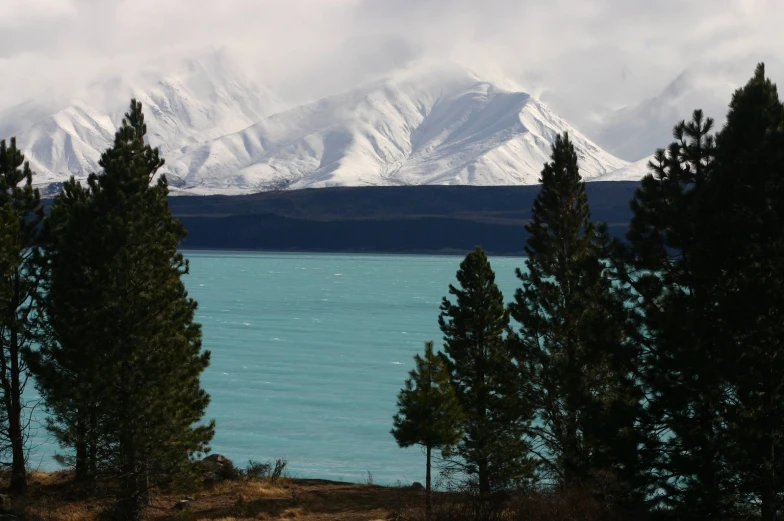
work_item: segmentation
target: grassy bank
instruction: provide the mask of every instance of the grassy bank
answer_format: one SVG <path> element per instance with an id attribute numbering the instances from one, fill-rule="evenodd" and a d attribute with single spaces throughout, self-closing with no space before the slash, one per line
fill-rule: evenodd
<path id="1" fill-rule="evenodd" d="M 240 479 L 220 482 L 196 492 L 180 493 L 157 491 L 146 514 L 145 519 L 168 520 L 211 520 L 230 521 L 292 519 L 320 521 L 389 519 L 390 515 L 403 501 L 414 500 L 423 493 L 409 489 L 337 482 L 324 480 L 281 478 L 273 481 L 266 479 Z M 102 509 L 111 502 L 111 498 L 101 499 L 101 493 L 88 496 L 82 488 L 74 484 L 72 474 L 68 472 L 33 473 L 29 492 L 25 498 L 11 497 L 11 506 L 6 512 L 31 521 L 96 521 Z M 183 501 L 187 501 L 181 510 L 177 505 Z"/>
<path id="2" fill-rule="evenodd" d="M 280 520 L 323 521 L 425 521 L 424 491 L 407 485 L 388 487 L 367 483 L 348 483 L 317 479 L 297 479 L 282 477 L 277 479 L 241 477 L 199 487 L 198 492 L 156 491 L 144 517 L 148 520 L 177 521 L 212 520 L 217 521 Z M 88 493 L 74 482 L 72 472 L 62 471 L 50 473 L 35 473 L 31 476 L 30 489 L 26 497 L 11 497 L 10 509 L 0 509 L 0 519 L 36 521 L 99 521 L 101 511 L 113 501 L 107 495 L 102 500 L 100 491 Z M 651 519 L 644 515 L 610 513 L 598 502 L 580 495 L 559 493 L 548 494 L 540 492 L 506 499 L 502 505 L 489 503 L 490 519 L 497 521 L 586 521 L 640 519 Z M 433 501 L 433 521 L 465 521 L 476 519 L 476 501 L 471 496 L 457 493 L 436 492 Z"/>

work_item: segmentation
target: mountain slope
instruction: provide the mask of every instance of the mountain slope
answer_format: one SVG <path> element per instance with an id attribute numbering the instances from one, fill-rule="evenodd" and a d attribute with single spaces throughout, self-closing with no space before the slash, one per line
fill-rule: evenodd
<path id="1" fill-rule="evenodd" d="M 110 144 L 131 95 L 143 102 L 151 144 L 159 147 L 167 162 L 162 171 L 168 176 L 173 193 L 214 194 L 252 193 L 266 190 L 350 186 L 441 185 L 537 185 L 543 163 L 549 160 L 551 144 L 557 134 L 568 130 L 577 149 L 584 178 L 592 179 L 624 167 L 627 163 L 605 152 L 530 95 L 483 80 L 462 67 L 420 63 L 354 90 L 276 113 L 281 105 L 271 93 L 247 79 L 229 57 L 219 51 L 194 59 L 181 61 L 162 79 L 152 70 L 135 75 L 131 81 L 114 77 L 94 83 L 68 105 L 49 110 L 45 105 L 25 104 L 0 115 L 0 130 L 13 131 L 37 174 L 35 181 L 49 195 L 72 174 L 81 179 L 99 168 L 99 156 Z"/>
<path id="2" fill-rule="evenodd" d="M 168 161 L 167 171 L 177 186 L 194 193 L 245 192 L 337 186 L 375 186 L 432 184 L 519 185 L 537 184 L 543 163 L 549 159 L 551 143 L 558 132 L 569 131 L 579 151 L 584 177 L 592 178 L 625 166 L 625 162 L 603 151 L 538 101 L 524 93 L 509 91 L 483 81 L 468 71 L 457 67 L 423 68 L 414 67 L 382 81 L 268 117 L 245 129 L 191 149 L 181 157 Z"/>
<path id="3" fill-rule="evenodd" d="M 98 162 L 101 154 L 111 143 L 131 97 L 143 102 L 151 145 L 159 146 L 165 156 L 177 155 L 185 147 L 199 144 L 247 126 L 279 108 L 279 102 L 269 91 L 250 81 L 224 53 L 215 51 L 194 59 L 181 61 L 172 73 L 160 79 L 151 72 L 141 73 L 129 81 L 118 78 L 110 78 L 90 85 L 69 105 L 47 113 L 45 107 L 30 103 L 14 108 L 1 115 L 0 128 L 15 133 L 37 175 L 36 183 L 42 185 L 64 181 L 71 175 L 82 178 L 99 169 Z"/>
<path id="4" fill-rule="evenodd" d="M 659 148 L 666 148 L 672 140 L 672 128 L 681 120 L 690 120 L 694 109 L 702 109 L 705 115 L 715 120 L 714 130 L 719 130 L 724 122 L 733 91 L 744 84 L 753 72 L 754 64 L 760 60 L 760 56 L 745 56 L 741 58 L 719 63 L 711 62 L 695 64 L 682 72 L 657 95 L 638 104 L 606 114 L 591 134 L 599 144 L 611 153 L 629 161 L 636 161 L 651 155 Z M 766 74 L 779 79 L 784 71 L 784 64 L 776 56 L 765 56 Z"/>
<path id="5" fill-rule="evenodd" d="M 651 172 L 647 164 L 654 159 L 654 155 L 651 155 L 628 165 L 624 167 L 592 179 L 591 181 L 638 181 Z"/>
<path id="6" fill-rule="evenodd" d="M 689 119 L 694 109 L 701 108 L 709 116 L 721 119 L 733 90 L 739 86 L 723 75 L 703 74 L 699 71 L 686 71 L 681 74 L 658 95 L 632 107 L 627 107 L 612 114 L 604 121 L 597 137 L 598 141 L 605 144 L 611 152 L 621 157 L 635 161 L 650 155 L 658 148 L 665 148 L 672 139 L 672 129 L 680 120 Z"/>
<path id="7" fill-rule="evenodd" d="M 188 196 L 170 197 L 169 202 L 173 214 L 184 223 L 189 233 L 182 246 L 187 249 L 225 249 L 413 253 L 419 252 L 464 254 L 479 244 L 490 253 L 522 255 L 527 235 L 524 228 L 530 217 L 532 204 L 539 191 L 539 186 L 420 186 L 344 187 L 278 191 L 230 197 L 216 196 Z M 629 203 L 637 186 L 636 182 L 591 182 L 586 188 L 594 220 L 608 223 L 609 232 L 618 237 L 625 235 L 631 214 Z"/>

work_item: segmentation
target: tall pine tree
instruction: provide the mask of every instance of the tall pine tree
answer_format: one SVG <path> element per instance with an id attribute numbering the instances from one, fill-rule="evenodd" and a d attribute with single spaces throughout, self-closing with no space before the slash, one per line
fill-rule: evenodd
<path id="1" fill-rule="evenodd" d="M 721 518 L 758 510 L 763 520 L 775 520 L 781 505 L 784 468 L 780 456 L 784 434 L 781 404 L 784 399 L 784 352 L 781 345 L 784 279 L 784 111 L 775 86 L 766 77 L 761 63 L 749 83 L 734 94 L 725 126 L 713 141 L 710 135 L 711 123 L 697 110 L 691 122 L 677 125 L 674 142 L 667 151 L 659 151 L 633 202 L 634 217 L 630 227 L 628 248 L 618 244 L 616 271 L 629 296 L 637 301 L 640 343 L 644 348 L 642 377 L 646 386 L 651 431 L 659 433 L 653 467 L 669 504 L 685 518 Z"/>
<path id="2" fill-rule="evenodd" d="M 784 499 L 784 108 L 775 85 L 765 75 L 764 64 L 759 64 L 749 82 L 734 93 L 724 128 L 717 134 L 715 167 L 707 191 L 699 210 L 711 219 L 706 227 L 707 246 L 705 260 L 710 259 L 710 276 L 716 288 L 711 302 L 716 318 L 713 324 L 725 345 L 725 376 L 729 384 L 724 388 L 728 403 L 725 419 L 730 443 L 725 444 L 733 467 L 739 474 L 740 492 L 748 503 L 759 506 L 761 517 L 764 521 L 776 520 Z"/>
<path id="3" fill-rule="evenodd" d="M 36 340 L 35 313 L 34 303 L 39 290 L 38 259 L 37 245 L 38 227 L 43 217 L 43 211 L 38 190 L 32 187 L 32 173 L 13 137 L 8 146 L 4 140 L 0 142 L 0 255 L 2 264 L 0 274 L 0 389 L 2 396 L 0 403 L 0 437 L 4 441 L 3 446 L 11 456 L 11 491 L 24 492 L 26 488 L 26 457 L 25 444 L 28 433 L 29 410 L 25 405 L 23 394 L 29 374 L 21 353 Z"/>
<path id="4" fill-rule="evenodd" d="M 102 332 L 84 317 L 91 317 L 100 312 L 101 290 L 92 267 L 102 262 L 103 248 L 90 236 L 95 230 L 95 219 L 90 205 L 91 192 L 72 177 L 57 195 L 43 224 L 41 236 L 42 262 L 42 298 L 39 305 L 43 332 L 38 350 L 26 352 L 29 367 L 36 377 L 36 384 L 47 411 L 46 426 L 64 448 L 73 450 L 71 454 L 58 456 L 62 464 L 74 467 L 76 480 L 83 483 L 94 482 L 101 472 L 100 466 L 109 460 L 108 451 L 113 450 L 107 438 L 99 438 L 98 404 L 104 391 L 99 387 L 102 369 L 108 362 L 98 336 Z"/>
<path id="5" fill-rule="evenodd" d="M 182 225 L 171 216 L 167 200 L 168 188 L 164 175 L 154 179 L 163 162 L 157 150 L 144 143 L 146 129 L 141 105 L 134 100 L 115 137 L 114 145 L 101 156 L 102 173 L 88 177 L 89 190 L 84 203 L 76 204 L 84 219 L 67 219 L 56 228 L 67 237 L 71 221 L 80 234 L 86 232 L 92 244 L 86 255 L 74 258 L 78 263 L 71 265 L 55 251 L 47 252 L 52 262 L 64 261 L 59 275 L 66 279 L 73 274 L 87 285 L 71 302 L 61 304 L 61 310 L 70 305 L 71 313 L 86 312 L 83 341 L 91 352 L 101 355 L 88 379 L 92 392 L 100 392 L 91 419 L 94 439 L 102 440 L 99 467 L 118 484 L 113 519 L 139 521 L 148 502 L 151 483 L 185 469 L 191 454 L 205 450 L 214 432 L 214 423 L 199 425 L 210 398 L 200 386 L 200 375 L 209 363 L 209 353 L 201 350 L 201 326 L 193 320 L 197 303 L 188 297 L 180 277 L 188 272 L 188 263 L 176 248 L 185 235 Z M 43 390 L 51 408 L 69 402 L 59 394 L 64 390 L 59 387 Z M 52 360 L 44 352 L 37 366 L 45 371 L 58 371 L 57 360 Z M 77 353 L 60 358 L 72 361 L 80 359 Z M 49 285 L 56 287 L 58 280 L 52 280 Z M 79 349 L 75 342 L 67 347 Z M 89 303 L 82 299 L 89 294 Z"/>
<path id="6" fill-rule="evenodd" d="M 644 178 L 631 204 L 633 215 L 626 244 L 616 243 L 613 270 L 636 323 L 636 339 L 641 355 L 640 377 L 645 389 L 647 403 L 645 430 L 650 433 L 646 453 L 651 475 L 665 505 L 688 518 L 714 519 L 734 515 L 737 503 L 736 474 L 729 465 L 725 422 L 727 387 L 727 338 L 720 334 L 720 319 L 715 311 L 716 285 L 714 254 L 707 238 L 715 232 L 703 205 L 714 168 L 715 143 L 711 133 L 713 121 L 697 109 L 689 122 L 681 121 L 674 129 L 675 141 L 665 150 L 659 150 L 649 166 L 652 172 Z"/>
<path id="7" fill-rule="evenodd" d="M 393 435 L 401 448 L 419 444 L 426 449 L 426 520 L 431 520 L 432 489 L 431 484 L 431 458 L 433 449 L 440 449 L 445 453 L 449 453 L 462 437 L 463 414 L 450 380 L 450 375 L 442 357 L 433 351 L 433 341 L 425 342 L 424 358 L 415 354 L 415 369 L 411 370 L 403 388 L 398 395 L 398 412 L 394 417 Z"/>
<path id="8" fill-rule="evenodd" d="M 611 474 L 626 487 L 635 486 L 640 471 L 637 453 L 641 395 L 634 380 L 635 356 L 625 350 L 623 321 L 617 319 L 619 304 L 614 298 L 602 261 L 603 243 L 592 221 L 584 184 L 580 176 L 576 150 L 565 133 L 555 139 L 552 149 L 552 161 L 546 164 L 541 175 L 541 190 L 534 203 L 531 222 L 525 227 L 530 235 L 526 248 L 526 272 L 516 271 L 522 283 L 510 307 L 512 316 L 520 325 L 516 343 L 516 356 L 531 368 L 530 400 L 536 406 L 537 420 L 532 428 L 535 450 L 545 474 L 565 489 L 598 490 L 597 482 Z"/>
<path id="9" fill-rule="evenodd" d="M 528 458 L 529 446 L 524 436 L 530 424 L 532 411 L 523 398 L 523 387 L 527 383 L 515 361 L 506 338 L 509 325 L 509 313 L 505 308 L 503 296 L 495 282 L 495 274 L 483 250 L 479 246 L 464 258 L 457 273 L 459 287 L 450 284 L 449 293 L 455 298 L 454 302 L 444 296 L 438 323 L 444 335 L 445 356 L 464 415 L 464 435 L 455 452 L 465 463 L 465 470 L 483 501 L 493 493 L 531 478 L 533 466 Z"/>

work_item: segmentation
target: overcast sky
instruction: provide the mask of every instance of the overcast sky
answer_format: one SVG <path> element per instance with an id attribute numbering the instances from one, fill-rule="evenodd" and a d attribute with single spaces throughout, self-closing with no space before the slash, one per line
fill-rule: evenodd
<path id="1" fill-rule="evenodd" d="M 745 78 L 750 76 L 757 60 L 784 50 L 784 0 L 131 0 L 6 0 L 0 14 L 0 107 L 37 97 L 66 93 L 100 74 L 132 69 L 150 58 L 212 45 L 239 49 L 244 62 L 261 80 L 293 97 L 310 98 L 341 90 L 379 73 L 420 57 L 456 61 L 487 75 L 498 74 L 511 78 L 533 93 L 542 95 L 565 107 L 587 103 L 614 106 L 637 102 L 662 90 L 682 69 L 699 62 L 747 60 Z"/>

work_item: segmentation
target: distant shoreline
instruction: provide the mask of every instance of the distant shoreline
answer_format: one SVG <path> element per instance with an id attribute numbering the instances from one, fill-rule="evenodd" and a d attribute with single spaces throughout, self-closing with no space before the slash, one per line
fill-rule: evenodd
<path id="1" fill-rule="evenodd" d="M 245 196 L 178 196 L 169 198 L 170 211 L 186 228 L 188 235 L 180 245 L 183 250 L 213 251 L 217 250 L 320 254 L 431 255 L 462 256 L 480 245 L 489 256 L 523 257 L 533 203 L 540 190 L 540 186 L 423 186 L 403 187 L 355 187 L 311 189 L 263 193 Z M 594 221 L 608 223 L 611 234 L 621 237 L 625 235 L 631 217 L 630 202 L 638 183 L 620 182 L 594 182 L 586 186 Z"/>
<path id="2" fill-rule="evenodd" d="M 306 254 L 329 255 L 373 255 L 396 256 L 420 256 L 463 257 L 471 250 L 409 250 L 401 251 L 367 250 L 333 250 L 299 249 L 284 250 L 280 249 L 234 248 L 187 247 L 179 250 L 184 254 L 191 253 L 223 252 L 234 253 L 256 253 L 279 254 Z M 517 252 L 497 252 L 487 251 L 488 256 L 494 257 L 517 258 L 523 259 L 527 257 L 523 251 Z"/>

